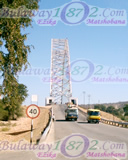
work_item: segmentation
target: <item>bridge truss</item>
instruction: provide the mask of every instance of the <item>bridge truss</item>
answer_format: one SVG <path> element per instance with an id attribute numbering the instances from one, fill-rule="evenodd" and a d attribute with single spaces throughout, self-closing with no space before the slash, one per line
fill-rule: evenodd
<path id="1" fill-rule="evenodd" d="M 72 97 L 71 77 L 70 68 L 70 58 L 69 49 L 68 40 L 66 39 L 52 39 L 51 44 L 51 74 L 50 91 L 50 96 L 54 98 L 54 103 L 61 104 L 65 104 L 63 103 L 69 102 L 70 97 Z"/>

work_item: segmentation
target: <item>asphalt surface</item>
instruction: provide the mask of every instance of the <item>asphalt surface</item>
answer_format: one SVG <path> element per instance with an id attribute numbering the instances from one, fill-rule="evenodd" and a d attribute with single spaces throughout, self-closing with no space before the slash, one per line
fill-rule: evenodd
<path id="1" fill-rule="evenodd" d="M 118 144 L 122 144 L 123 146 L 124 142 L 128 147 L 128 129 L 112 126 L 101 123 L 99 124 L 88 124 L 86 120 L 86 116 L 79 112 L 79 116 L 78 121 L 65 121 L 65 106 L 59 106 L 55 105 L 57 106 L 53 106 L 53 111 L 55 115 L 55 120 L 52 124 L 51 129 L 47 138 L 45 142 L 46 143 L 54 143 L 54 148 L 56 148 L 57 155 L 56 160 L 65 160 L 70 158 L 66 158 L 61 152 L 60 149 L 62 149 L 61 146 L 64 146 L 64 140 L 68 137 L 72 135 L 72 134 L 83 135 L 89 140 L 89 149 L 92 148 L 100 152 L 100 147 L 102 147 L 102 150 L 104 145 L 104 149 L 112 150 L 112 144 L 116 144 L 114 145 L 117 146 L 116 143 Z M 36 158 L 35 153 L 26 151 L 27 152 L 6 152 L 0 153 L 0 160 L 36 160 L 40 158 Z M 85 154 L 80 157 L 77 157 L 74 159 L 79 160 L 86 160 L 85 155 L 87 154 Z M 101 158 L 90 158 L 93 160 L 97 159 L 99 160 Z M 110 159 L 112 158 L 102 158 L 103 160 Z M 127 150 L 126 149 L 126 147 L 122 146 L 125 147 L 121 149 Z M 67 151 L 71 156 L 72 154 L 72 153 Z M 39 159 L 47 159 L 43 157 Z M 112 160 L 116 159 L 116 158 L 113 157 Z M 96 143 L 97 141 L 97 145 L 93 145 Z M 79 154 L 74 154 L 74 151 L 73 155 L 77 155 Z M 128 160 L 128 157 L 124 159 Z M 60 144 L 58 143 L 60 140 Z M 81 146 L 82 147 L 78 149 L 80 149 L 83 147 Z M 76 138 L 75 135 L 74 138 Z M 76 149 L 75 152 L 77 152 Z M 59 145 L 62 144 L 63 144 L 63 145 Z M 118 160 L 121 158 L 117 159 Z"/>
<path id="2" fill-rule="evenodd" d="M 87 123 L 86 118 L 87 117 L 80 112 L 79 113 L 79 117 L 77 122 L 73 121 L 65 121 L 65 118 L 64 113 L 65 107 L 64 106 L 58 107 L 60 106 L 54 106 L 54 113 L 56 118 L 55 125 L 55 140 L 57 140 L 62 138 L 65 136 L 67 136 L 72 133 L 80 133 L 85 135 L 90 138 L 95 139 L 97 139 L 103 141 L 110 140 L 108 141 L 120 142 L 124 142 L 128 144 L 128 129 L 124 128 L 117 127 L 109 125 L 107 125 L 102 123 L 98 124 L 93 124 Z"/>
<path id="3" fill-rule="evenodd" d="M 124 128 L 117 127 L 109 125 L 103 124 L 104 123 L 96 124 L 88 124 L 86 119 L 86 115 L 83 115 L 80 111 L 79 113 L 79 117 L 77 122 L 75 121 L 65 121 L 65 115 L 64 117 L 65 111 L 65 106 L 54 106 L 53 109 L 56 119 L 56 120 L 54 123 L 54 141 L 60 140 L 61 139 L 65 139 L 63 138 L 70 135 L 73 133 L 79 133 L 85 135 L 90 141 L 91 143 L 93 140 L 97 140 L 99 144 L 102 144 L 99 146 L 103 146 L 103 144 L 108 144 L 109 144 L 110 141 L 114 143 L 116 147 L 116 143 L 119 144 L 124 144 L 124 142 L 127 146 L 123 148 L 126 150 L 128 145 L 128 129 Z M 61 155 L 57 157 L 58 160 L 61 159 L 66 159 Z M 108 147 L 109 151 L 111 150 L 111 145 L 106 146 Z M 85 160 L 85 157 L 81 157 L 80 160 Z M 105 148 L 107 147 L 104 145 L 104 149 Z M 128 160 L 128 158 L 126 158 L 127 160 Z M 116 158 L 111 158 L 114 159 Z"/>

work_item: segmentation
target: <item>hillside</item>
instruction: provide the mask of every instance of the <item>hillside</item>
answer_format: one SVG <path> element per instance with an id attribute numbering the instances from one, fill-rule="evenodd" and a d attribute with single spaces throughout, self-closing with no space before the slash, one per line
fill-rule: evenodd
<path id="1" fill-rule="evenodd" d="M 116 108 L 123 108 L 125 104 L 128 104 L 128 101 L 125 101 L 123 102 L 108 103 L 102 103 L 99 105 L 103 105 L 107 107 L 110 106 L 114 106 Z M 88 105 L 90 108 L 94 108 L 95 107 L 93 106 L 98 104 L 93 104 L 87 105 L 89 104 L 85 105 L 81 104 L 82 105 L 78 105 L 84 107 L 84 108 L 88 108 Z"/>

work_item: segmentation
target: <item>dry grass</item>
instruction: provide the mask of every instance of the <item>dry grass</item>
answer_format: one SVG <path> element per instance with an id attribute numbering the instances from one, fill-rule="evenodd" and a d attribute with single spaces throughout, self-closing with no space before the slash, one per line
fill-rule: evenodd
<path id="1" fill-rule="evenodd" d="M 5 127 L 1 129 L 1 131 L 6 132 L 10 130 L 10 128 L 9 127 Z"/>
<path id="2" fill-rule="evenodd" d="M 25 112 L 26 108 L 24 108 L 24 116 L 15 121 L 5 122 L 0 121 L 0 141 L 3 140 L 8 140 L 10 142 L 15 142 L 20 140 L 23 139 L 27 140 L 29 143 L 30 139 L 31 122 L 31 119 L 26 116 Z M 37 142 L 36 141 L 41 134 L 42 130 L 43 131 L 47 124 L 49 119 L 49 109 L 41 107 L 40 110 L 41 111 L 39 117 L 33 120 L 34 124 L 33 125 L 33 142 Z M 9 127 L 4 127 L 7 126 Z"/>
<path id="3" fill-rule="evenodd" d="M 122 120 L 121 119 L 117 117 L 112 115 L 112 114 L 101 111 L 100 110 L 101 117 L 105 119 L 116 121 L 122 122 Z"/>
<path id="4" fill-rule="evenodd" d="M 0 127 L 3 126 L 11 126 L 11 122 L 10 121 L 8 122 L 0 122 Z"/>

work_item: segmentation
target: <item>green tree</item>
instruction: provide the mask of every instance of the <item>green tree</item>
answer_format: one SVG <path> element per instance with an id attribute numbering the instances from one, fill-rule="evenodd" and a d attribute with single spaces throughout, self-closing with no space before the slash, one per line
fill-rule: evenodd
<path id="1" fill-rule="evenodd" d="M 122 115 L 124 114 L 124 112 L 123 108 L 119 108 L 117 109 L 121 116 Z"/>
<path id="2" fill-rule="evenodd" d="M 106 106 L 102 105 L 101 104 L 100 108 L 102 111 L 106 111 Z"/>
<path id="3" fill-rule="evenodd" d="M 127 115 L 128 117 L 128 104 L 126 104 L 123 109 L 124 111 L 124 113 L 125 119 Z"/>
<path id="4" fill-rule="evenodd" d="M 5 105 L 4 109 L 7 110 L 9 114 L 9 118 L 11 119 L 15 119 L 23 114 L 22 113 L 21 107 L 20 109 L 22 103 L 28 95 L 27 93 L 28 91 L 26 86 L 22 84 L 17 84 L 17 88 L 13 88 L 15 89 L 13 91 L 15 92 L 11 92 L 11 95 L 7 95 L 3 98 L 3 102 Z"/>
<path id="5" fill-rule="evenodd" d="M 0 53 L 0 73 L 3 78 L 3 83 L 0 89 L 0 94 L 2 94 L 4 98 L 3 97 L 3 102 L 6 109 L 8 109 L 9 116 L 11 116 L 13 120 L 15 118 L 14 117 L 16 109 L 22 102 L 25 98 L 26 97 L 22 91 L 24 90 L 22 90 L 25 86 L 24 87 L 19 84 L 17 78 L 18 80 L 18 75 L 16 74 L 24 68 L 22 67 L 26 68 L 28 64 L 28 54 L 30 51 L 30 46 L 26 45 L 25 46 L 25 41 L 27 38 L 27 34 L 21 32 L 21 30 L 27 28 L 25 27 L 31 26 L 32 18 L 26 15 L 26 18 L 21 18 L 23 17 L 17 18 L 0 18 L 0 46 L 4 47 L 6 52 L 5 52 L 1 50 Z M 19 7 L 24 6 L 29 9 L 33 10 L 34 9 L 38 9 L 38 0 L 5 0 L 1 2 L 0 3 L 0 9 L 2 9 L 6 7 L 13 9 L 17 9 Z M 22 97 L 19 93 L 23 94 Z"/>
<path id="6" fill-rule="evenodd" d="M 114 114 L 113 113 L 113 112 L 115 109 L 115 107 L 113 106 L 108 106 L 106 110 L 106 112 Z"/>
<path id="7" fill-rule="evenodd" d="M 100 105 L 94 105 L 94 109 L 100 109 Z"/>
<path id="8" fill-rule="evenodd" d="M 113 112 L 114 115 L 116 116 L 120 116 L 120 111 L 119 113 L 118 109 L 114 109 Z"/>
<path id="9" fill-rule="evenodd" d="M 8 111 L 4 110 L 4 105 L 2 100 L 0 100 L 0 120 L 4 120 L 4 121 L 8 120 L 9 116 L 8 115 Z"/>
<path id="10" fill-rule="evenodd" d="M 125 113 L 128 113 L 128 104 L 126 104 L 123 109 Z"/>
<path id="11" fill-rule="evenodd" d="M 102 105 L 94 105 L 94 109 L 98 109 L 102 111 L 106 111 L 106 106 Z"/>

